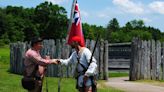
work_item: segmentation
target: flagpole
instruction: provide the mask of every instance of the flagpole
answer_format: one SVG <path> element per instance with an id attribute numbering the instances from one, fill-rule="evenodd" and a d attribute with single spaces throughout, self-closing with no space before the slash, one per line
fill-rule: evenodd
<path id="1" fill-rule="evenodd" d="M 69 22 L 68 31 L 67 30 L 68 33 L 67 34 L 69 34 L 70 32 L 72 24 L 73 17 L 75 6 L 75 5 L 77 1 L 78 0 L 73 0 L 71 11 L 70 16 Z M 68 35 L 67 35 L 66 40 L 67 42 L 68 40 L 69 35 Z"/>
<path id="2" fill-rule="evenodd" d="M 73 0 L 71 11 L 69 23 L 68 29 L 67 33 L 68 31 L 67 35 L 68 34 L 66 38 L 66 41 L 68 41 L 69 35 L 71 29 L 73 17 L 74 12 L 75 8 L 75 3 L 76 5 L 77 0 Z M 60 64 L 60 76 L 60 77 L 58 81 L 58 92 L 60 92 L 60 88 L 61 90 L 60 85 L 60 84 L 62 77 L 61 73 L 62 75 L 62 69 L 61 68 L 62 68 Z"/>

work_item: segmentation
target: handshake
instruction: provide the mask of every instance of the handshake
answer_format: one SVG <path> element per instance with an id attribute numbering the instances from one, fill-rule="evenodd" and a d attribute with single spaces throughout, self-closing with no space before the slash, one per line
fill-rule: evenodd
<path id="1" fill-rule="evenodd" d="M 53 64 L 60 64 L 60 59 L 50 59 L 50 56 L 45 56 L 44 59 L 49 60 L 51 61 L 48 63 Z"/>
<path id="2" fill-rule="evenodd" d="M 52 64 L 60 64 L 61 63 L 59 59 L 53 59 L 51 60 Z"/>

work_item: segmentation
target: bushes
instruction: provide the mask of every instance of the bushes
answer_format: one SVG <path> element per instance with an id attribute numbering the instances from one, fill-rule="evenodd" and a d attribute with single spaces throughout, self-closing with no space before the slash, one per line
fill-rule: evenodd
<path id="1" fill-rule="evenodd" d="M 1 38 L 0 41 L 0 47 L 6 46 L 5 45 L 5 44 L 3 40 Z"/>
<path id="2" fill-rule="evenodd" d="M 4 47 L 6 45 L 10 43 L 9 39 L 0 39 L 0 47 Z"/>

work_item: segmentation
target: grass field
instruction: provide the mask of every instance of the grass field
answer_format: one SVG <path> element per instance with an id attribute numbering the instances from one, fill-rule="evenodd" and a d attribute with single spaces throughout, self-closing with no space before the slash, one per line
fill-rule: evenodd
<path id="1" fill-rule="evenodd" d="M 108 78 L 115 77 L 128 77 L 129 75 L 129 73 L 127 72 L 109 72 L 108 76 L 110 77 Z"/>
<path id="2" fill-rule="evenodd" d="M 9 52 L 9 47 L 7 46 L 6 46 L 2 48 L 1 46 L 0 51 L 0 92 L 27 92 L 27 91 L 23 89 L 21 85 L 21 81 L 20 81 L 22 77 L 21 75 L 13 74 L 9 72 L 9 57 L 10 59 Z M 77 92 L 77 90 L 75 88 L 75 80 L 71 78 L 63 78 L 61 82 L 61 92 Z M 56 78 L 53 78 L 49 77 L 47 78 L 48 84 L 48 86 L 49 92 L 57 92 L 58 88 L 58 80 L 60 79 Z M 107 87 L 104 83 L 106 81 L 98 81 L 98 92 L 124 92 L 119 90 L 118 90 L 111 87 Z M 45 87 L 46 87 L 45 84 L 45 80 L 44 82 L 43 89 L 44 91 L 42 92 L 46 92 Z"/>

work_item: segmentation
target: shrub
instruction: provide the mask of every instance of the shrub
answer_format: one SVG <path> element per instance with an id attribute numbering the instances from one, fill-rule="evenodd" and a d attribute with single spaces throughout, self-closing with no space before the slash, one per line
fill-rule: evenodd
<path id="1" fill-rule="evenodd" d="M 6 46 L 5 45 L 5 44 L 4 40 L 0 39 L 0 47 Z"/>

